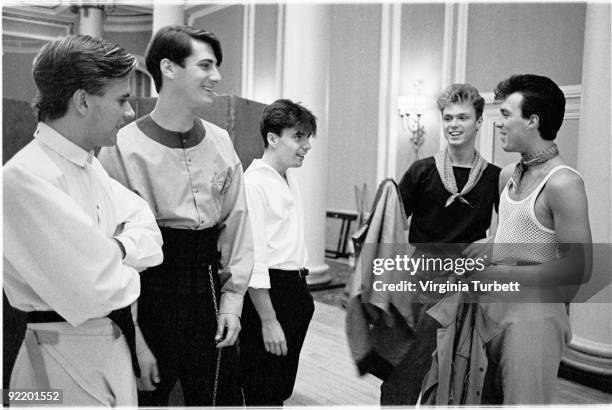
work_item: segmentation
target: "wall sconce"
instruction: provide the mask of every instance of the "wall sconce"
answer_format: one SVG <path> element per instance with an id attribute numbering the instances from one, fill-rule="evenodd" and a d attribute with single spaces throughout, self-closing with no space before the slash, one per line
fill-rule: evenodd
<path id="1" fill-rule="evenodd" d="M 400 117 L 402 122 L 402 126 L 405 131 L 411 133 L 410 142 L 412 143 L 418 159 L 419 155 L 419 150 L 424 142 L 425 135 L 425 131 L 424 127 L 421 123 L 421 117 L 425 106 L 425 102 L 423 96 L 419 94 L 413 94 L 398 97 L 398 108 Z"/>

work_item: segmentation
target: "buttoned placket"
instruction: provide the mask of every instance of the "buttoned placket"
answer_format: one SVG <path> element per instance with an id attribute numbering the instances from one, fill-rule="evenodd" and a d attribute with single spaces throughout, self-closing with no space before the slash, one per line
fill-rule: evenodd
<path id="1" fill-rule="evenodd" d="M 183 155 L 185 163 L 186 168 L 189 176 L 189 181 L 192 193 L 194 204 L 195 211 L 198 217 L 200 227 L 204 226 L 205 222 L 204 218 L 200 214 L 198 207 L 198 203 L 196 195 L 200 190 L 194 184 L 194 180 L 192 177 L 192 168 L 191 170 L 193 160 L 191 155 L 185 147 L 188 141 L 186 137 L 181 137 L 181 148 L 183 151 Z"/>
<path id="2" fill-rule="evenodd" d="M 101 228 L 102 222 L 102 209 L 100 201 L 101 199 L 100 195 L 96 195 L 95 189 L 96 185 L 95 177 L 93 168 L 92 163 L 94 156 L 94 152 L 90 151 L 86 160 L 84 164 L 83 163 L 83 168 L 86 173 L 87 177 L 90 181 L 89 188 L 92 194 L 91 198 L 95 200 L 95 209 L 97 226 Z"/>

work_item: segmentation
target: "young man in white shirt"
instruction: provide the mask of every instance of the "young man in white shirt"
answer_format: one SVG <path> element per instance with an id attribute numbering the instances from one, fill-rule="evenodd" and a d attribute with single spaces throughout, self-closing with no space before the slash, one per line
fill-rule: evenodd
<path id="1" fill-rule="evenodd" d="M 297 181 L 289 168 L 300 168 L 311 146 L 310 139 L 316 132 L 316 118 L 309 110 L 289 100 L 283 99 L 276 101 L 264 109 L 260 127 L 265 149 L 262 159 L 255 159 L 245 173 L 245 185 L 254 243 L 254 267 L 243 309 L 242 323 L 243 327 L 240 343 L 246 405 L 252 406 L 282 406 L 284 401 L 291 396 L 296 378 L 299 356 L 314 309 L 314 305 L 306 281 L 308 256 L 304 241 L 304 228 L 303 205 Z"/>
<path id="2" fill-rule="evenodd" d="M 40 390 L 61 389 L 65 406 L 137 406 L 136 376 L 140 375 L 136 356 L 138 331 L 132 320 L 130 306 L 140 295 L 139 271 L 162 262 L 162 238 L 152 213 L 145 201 L 110 178 L 94 156 L 96 147 L 115 145 L 118 129 L 135 114 L 127 100 L 130 93 L 130 76 L 137 59 L 115 44 L 81 34 L 55 40 L 45 45 L 35 58 L 32 71 L 38 94 L 33 105 L 39 122 L 32 142 L 17 153 L 3 168 L 4 194 L 4 289 L 11 305 L 27 313 L 27 331 L 12 372 L 10 389 Z"/>

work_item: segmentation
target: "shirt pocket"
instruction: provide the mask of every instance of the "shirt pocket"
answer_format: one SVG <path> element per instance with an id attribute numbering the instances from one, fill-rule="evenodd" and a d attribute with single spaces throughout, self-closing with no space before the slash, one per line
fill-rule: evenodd
<path id="1" fill-rule="evenodd" d="M 209 181 L 210 185 L 210 193 L 211 197 L 210 199 L 213 205 L 212 210 L 213 216 L 215 220 L 219 219 L 223 205 L 225 193 L 227 191 L 226 184 L 228 188 L 227 182 L 226 182 L 228 178 L 225 172 L 217 170 L 209 170 L 211 176 Z"/>

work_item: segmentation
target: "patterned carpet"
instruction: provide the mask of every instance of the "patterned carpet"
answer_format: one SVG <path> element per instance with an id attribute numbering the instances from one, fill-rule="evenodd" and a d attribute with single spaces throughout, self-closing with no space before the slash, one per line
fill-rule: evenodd
<path id="1" fill-rule="evenodd" d="M 314 300 L 324 303 L 342 308 L 344 308 L 347 298 L 345 287 L 339 285 L 345 285 L 351 279 L 352 269 L 348 264 L 339 262 L 333 259 L 326 258 L 325 262 L 329 265 L 330 268 L 328 272 L 332 278 L 331 286 L 337 285 L 341 287 L 337 287 L 329 289 L 310 289 Z"/>

